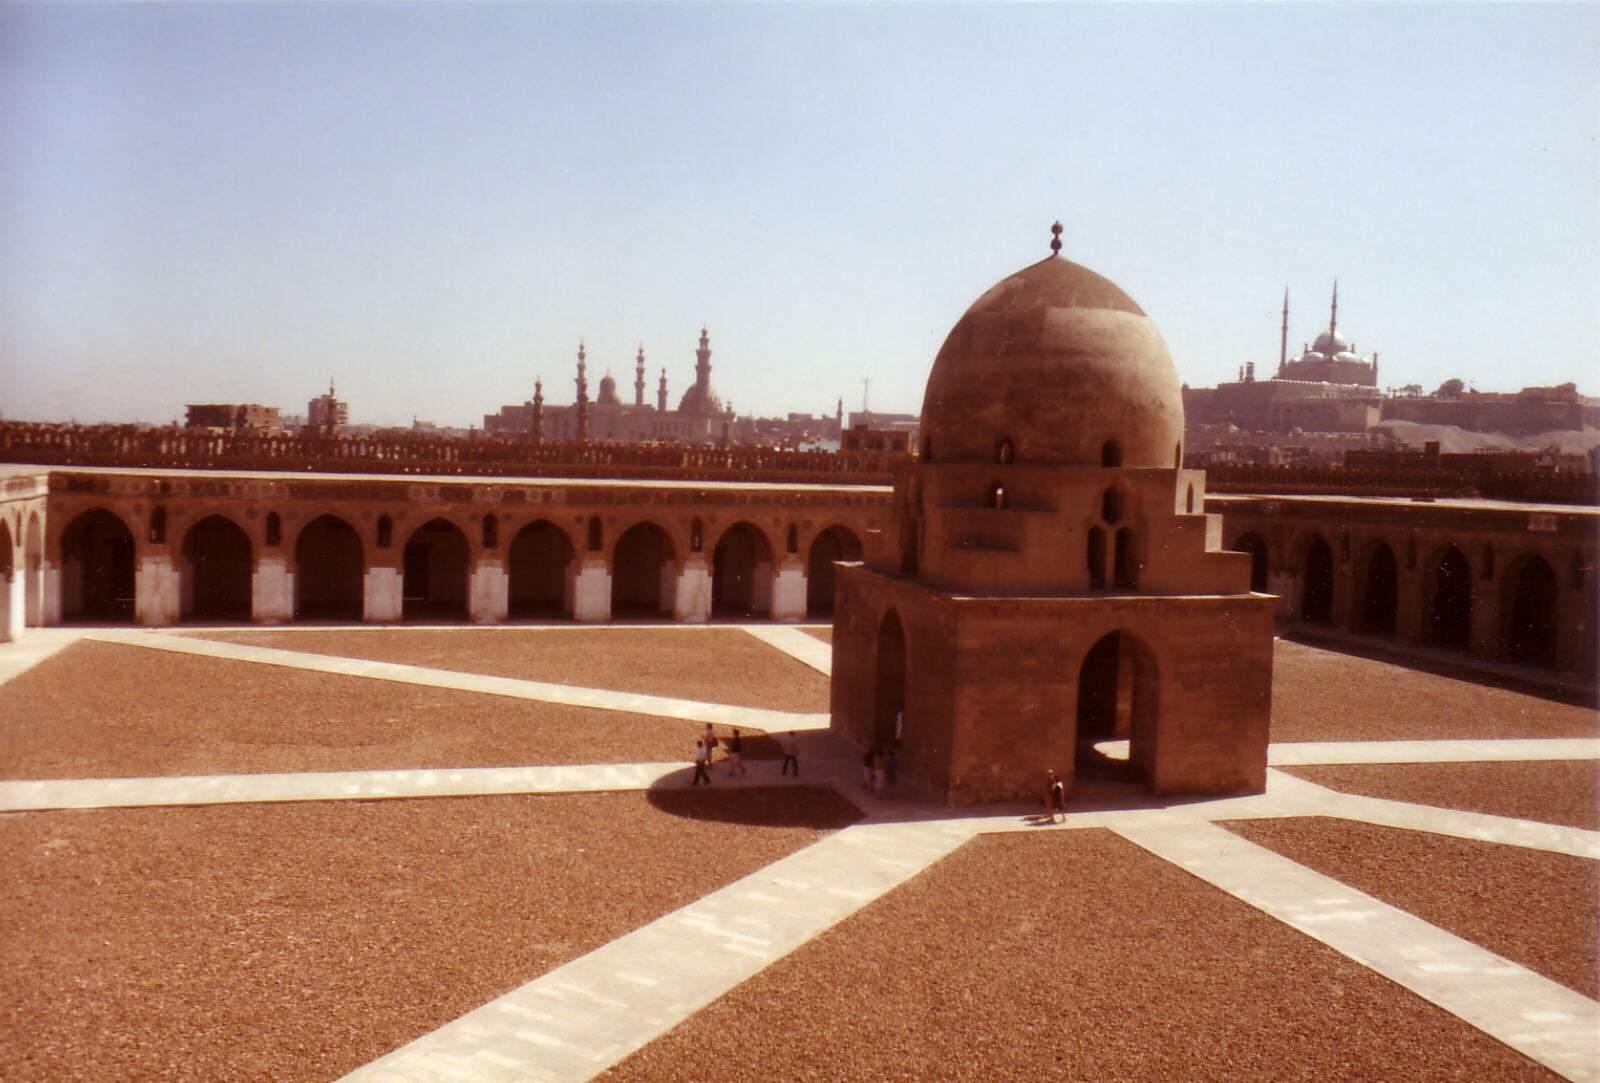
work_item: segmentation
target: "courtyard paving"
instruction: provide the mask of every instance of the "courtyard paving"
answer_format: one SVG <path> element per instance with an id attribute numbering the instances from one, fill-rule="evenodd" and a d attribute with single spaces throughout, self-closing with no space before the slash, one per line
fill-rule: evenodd
<path id="1" fill-rule="evenodd" d="M 13 871 L 0 902 L 7 938 L 0 1076 L 30 1080 L 137 1078 L 360 1080 L 1257 1078 L 1600 1079 L 1596 956 L 1600 736 L 1593 711 L 1280 642 L 1267 793 L 1210 801 L 1080 803 L 1057 825 L 1021 807 L 966 814 L 861 790 L 854 753 L 827 734 L 826 630 L 720 625 L 708 628 L 48 629 L 0 651 L 0 857 Z M 717 766 L 711 792 L 689 789 L 688 750 L 706 724 L 756 735 L 744 777 Z M 802 781 L 782 777 L 760 734 L 793 730 L 801 741 Z"/>

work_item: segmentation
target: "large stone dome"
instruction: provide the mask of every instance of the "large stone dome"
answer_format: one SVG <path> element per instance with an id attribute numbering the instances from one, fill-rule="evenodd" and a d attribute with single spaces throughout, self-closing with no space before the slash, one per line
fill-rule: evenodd
<path id="1" fill-rule="evenodd" d="M 994 285 L 969 308 L 947 337 L 936 358 L 926 386 L 921 425 L 925 462 L 996 462 L 1006 441 L 1016 463 L 1173 468 L 1183 439 L 1183 413 L 1180 386 L 1172 360 L 1154 324 L 1128 295 L 1106 278 L 1054 254 Z"/>

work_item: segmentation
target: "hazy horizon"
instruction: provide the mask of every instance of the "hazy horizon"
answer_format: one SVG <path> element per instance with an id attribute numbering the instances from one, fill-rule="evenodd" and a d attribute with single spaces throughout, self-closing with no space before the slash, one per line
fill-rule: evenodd
<path id="1" fill-rule="evenodd" d="M 1290 356 L 1327 325 L 1330 288 L 1339 279 L 1339 327 L 1364 355 L 1379 352 L 1381 385 L 1435 387 L 1452 376 L 1497 392 L 1571 381 L 1590 394 L 1600 347 L 1600 207 L 1596 207 L 1600 10 L 1595 4 L 84 4 L 0 4 L 0 414 L 12 419 L 171 422 L 188 402 L 259 402 L 296 415 L 334 379 L 355 423 L 471 425 L 543 384 L 547 403 L 571 403 L 576 345 L 586 342 L 591 394 L 608 370 L 631 402 L 635 351 L 646 348 L 647 403 L 665 366 L 673 404 L 691 383 L 699 328 L 710 329 L 714 386 L 743 415 L 859 411 L 866 379 L 874 411 L 915 413 L 938 344 L 967 306 L 997 280 L 1048 254 L 1050 222 L 1064 222 L 1064 254 L 1121 284 L 1162 330 L 1183 381 L 1199 387 L 1276 367 L 1283 289 L 1290 289 Z"/>

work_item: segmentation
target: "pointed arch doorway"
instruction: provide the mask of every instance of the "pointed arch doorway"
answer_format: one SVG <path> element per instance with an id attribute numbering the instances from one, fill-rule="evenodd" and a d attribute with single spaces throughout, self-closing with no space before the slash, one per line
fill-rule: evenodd
<path id="1" fill-rule="evenodd" d="M 1154 656 L 1142 639 L 1120 629 L 1103 635 L 1087 652 L 1078 672 L 1073 788 L 1077 790 L 1148 784 L 1153 762 L 1158 705 L 1158 675 Z M 1127 759 L 1118 759 L 1097 748 L 1097 743 L 1122 740 L 1130 742 Z"/>

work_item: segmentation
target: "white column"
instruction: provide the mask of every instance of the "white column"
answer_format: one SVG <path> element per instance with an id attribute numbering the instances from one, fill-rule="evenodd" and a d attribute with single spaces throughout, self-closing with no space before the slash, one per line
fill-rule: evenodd
<path id="1" fill-rule="evenodd" d="M 389 566 L 374 566 L 367 570 L 363 579 L 363 621 L 370 623 L 397 622 L 401 620 L 403 609 L 403 577 L 399 568 Z"/>
<path id="2" fill-rule="evenodd" d="M 611 620 L 611 576 L 602 558 L 586 555 L 573 581 L 574 620 L 585 623 L 603 623 Z"/>
<path id="3" fill-rule="evenodd" d="M 63 617 L 62 592 L 62 578 L 60 570 L 56 565 L 47 563 L 41 568 L 40 575 L 42 582 L 39 594 L 39 603 L 38 624 L 44 626 L 55 626 L 61 624 Z"/>
<path id="4" fill-rule="evenodd" d="M 678 573 L 675 590 L 674 618 L 679 622 L 692 623 L 706 623 L 711 615 L 712 592 L 711 570 L 703 554 L 690 557 Z"/>
<path id="5" fill-rule="evenodd" d="M 505 621 L 509 614 L 509 578 L 502 559 L 498 557 L 480 556 L 470 573 L 468 606 L 469 618 L 476 623 L 500 623 Z"/>
<path id="6" fill-rule="evenodd" d="M 288 570 L 286 558 L 282 556 L 261 557 L 252 574 L 251 620 L 258 623 L 277 623 L 293 620 L 293 580 Z"/>
<path id="7" fill-rule="evenodd" d="M 137 560 L 135 576 L 135 617 L 138 624 L 149 626 L 164 626 L 176 623 L 179 615 L 178 608 L 179 597 L 178 578 L 168 553 L 159 551 L 146 554 Z"/>
<path id="8" fill-rule="evenodd" d="M 770 616 L 773 620 L 795 622 L 805 619 L 807 598 L 805 573 L 797 558 L 790 557 L 772 579 Z"/>
<path id="9" fill-rule="evenodd" d="M 1267 591 L 1277 596 L 1276 611 L 1281 619 L 1290 620 L 1295 617 L 1297 578 L 1293 573 L 1268 571 Z"/>
<path id="10" fill-rule="evenodd" d="M 14 642 L 23 634 L 25 610 L 25 573 L 17 569 L 0 584 L 0 642 Z"/>

